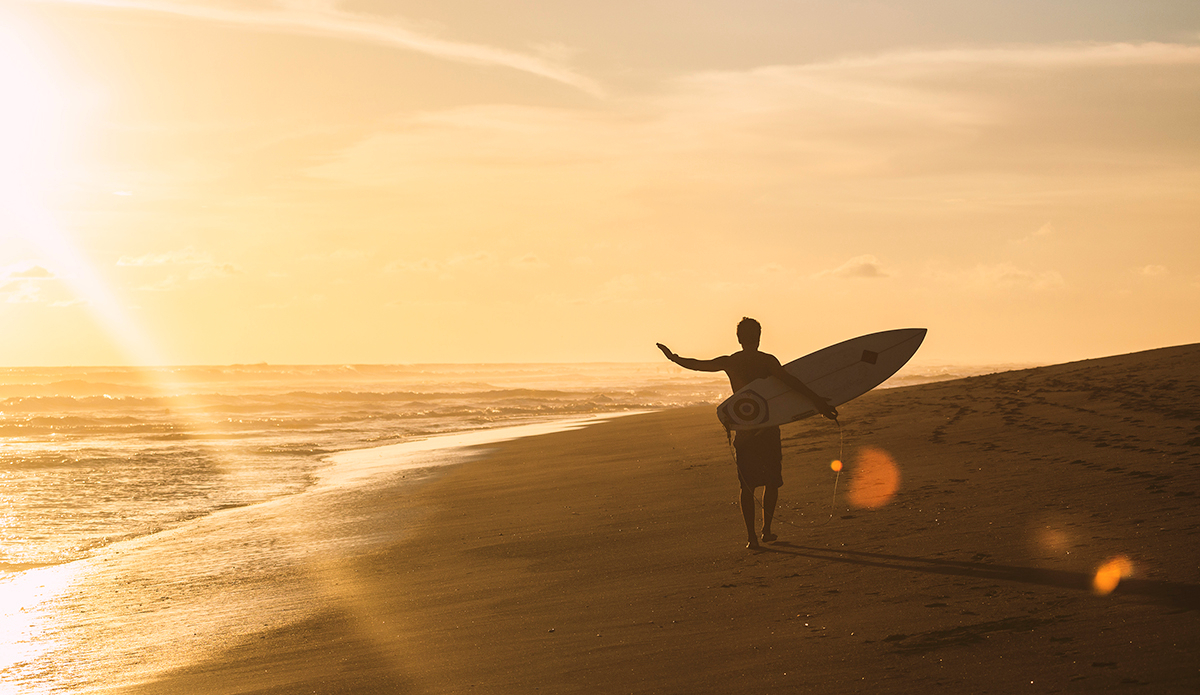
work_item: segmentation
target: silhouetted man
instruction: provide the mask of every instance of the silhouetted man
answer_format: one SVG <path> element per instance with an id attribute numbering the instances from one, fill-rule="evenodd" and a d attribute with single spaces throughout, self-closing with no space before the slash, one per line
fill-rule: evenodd
<path id="1" fill-rule="evenodd" d="M 757 429 L 736 431 L 733 442 L 739 481 L 741 486 L 740 504 L 748 536 L 747 548 L 756 549 L 760 547 L 755 530 L 754 489 L 764 486 L 762 540 L 767 543 L 778 538 L 770 529 L 778 497 L 778 488 L 782 486 L 782 452 L 779 426 Z M 824 417 L 836 420 L 837 412 L 799 380 L 785 371 L 777 358 L 758 349 L 761 335 L 761 325 L 755 320 L 745 316 L 737 327 L 737 338 L 743 349 L 730 355 L 704 360 L 680 357 L 661 343 L 656 345 L 669 360 L 687 369 L 708 372 L 725 371 L 734 392 L 759 378 L 774 376 L 812 401 Z"/>

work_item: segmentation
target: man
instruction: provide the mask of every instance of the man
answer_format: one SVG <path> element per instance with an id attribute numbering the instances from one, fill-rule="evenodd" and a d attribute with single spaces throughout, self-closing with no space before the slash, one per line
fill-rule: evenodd
<path id="1" fill-rule="evenodd" d="M 748 536 L 748 549 L 761 548 L 755 530 L 755 506 L 754 489 L 764 486 L 762 540 L 766 543 L 777 539 L 771 528 L 779 490 L 782 485 L 782 458 L 780 430 L 776 427 L 736 431 L 733 442 L 739 481 L 741 486 L 740 505 Z M 773 376 L 812 401 L 823 415 L 830 419 L 837 419 L 837 411 L 797 379 L 785 371 L 777 358 L 758 349 L 761 336 L 761 326 L 755 319 L 744 317 L 737 327 L 737 338 L 743 349 L 730 355 L 704 360 L 680 357 L 661 343 L 656 345 L 669 360 L 687 369 L 709 372 L 725 371 L 734 392 L 759 378 Z"/>

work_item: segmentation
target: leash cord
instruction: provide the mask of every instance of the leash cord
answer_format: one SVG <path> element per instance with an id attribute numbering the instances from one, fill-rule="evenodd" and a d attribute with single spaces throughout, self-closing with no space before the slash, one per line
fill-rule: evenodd
<path id="1" fill-rule="evenodd" d="M 834 516 L 836 505 L 837 486 L 840 479 L 841 466 L 844 456 L 844 430 L 839 418 L 833 418 L 838 427 L 839 437 L 839 453 L 832 498 L 831 503 L 830 515 L 823 524 L 829 523 Z M 733 460 L 736 466 L 736 450 L 732 442 L 733 433 L 729 426 L 725 425 L 728 446 Z M 772 516 L 772 521 L 779 521 L 797 528 L 801 528 L 799 525 L 780 517 L 777 511 Z M 755 502 L 760 510 L 766 511 L 760 496 L 754 495 Z"/>

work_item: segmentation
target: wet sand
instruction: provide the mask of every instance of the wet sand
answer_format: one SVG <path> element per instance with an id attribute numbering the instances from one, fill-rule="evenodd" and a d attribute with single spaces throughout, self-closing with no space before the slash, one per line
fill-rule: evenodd
<path id="1" fill-rule="evenodd" d="M 1113 690 L 1161 693 L 1200 692 L 1200 346 L 1191 346 L 871 393 L 842 408 L 844 456 L 835 424 L 813 419 L 784 427 L 785 476 L 776 528 L 780 540 L 758 552 L 745 550 L 733 462 L 711 406 L 645 414 L 493 446 L 485 455 L 404 491 L 384 490 L 351 513 L 376 532 L 396 537 L 376 553 L 309 569 L 322 611 L 312 620 L 254 637 L 216 657 L 125 693 L 618 693 L 1097 692 Z M 864 468 L 858 454 L 865 446 L 887 454 L 899 470 L 899 488 L 876 509 L 850 507 L 847 497 Z M 1105 596 L 1092 587 L 1097 567 L 1115 557 L 1126 557 L 1133 572 Z M 831 459 L 846 459 L 834 506 Z"/>

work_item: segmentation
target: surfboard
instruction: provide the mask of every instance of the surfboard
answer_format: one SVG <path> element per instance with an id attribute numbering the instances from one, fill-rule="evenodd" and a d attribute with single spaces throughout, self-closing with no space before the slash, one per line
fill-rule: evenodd
<path id="1" fill-rule="evenodd" d="M 927 332 L 923 327 L 885 331 L 861 336 L 825 348 L 783 365 L 784 369 L 834 406 L 839 406 L 873 389 L 897 372 L 917 351 Z M 781 425 L 815 415 L 818 411 L 811 401 L 773 376 L 751 382 L 724 401 L 717 408 L 718 419 L 731 430 L 745 430 Z"/>

